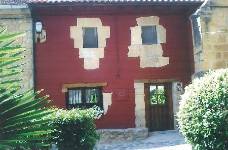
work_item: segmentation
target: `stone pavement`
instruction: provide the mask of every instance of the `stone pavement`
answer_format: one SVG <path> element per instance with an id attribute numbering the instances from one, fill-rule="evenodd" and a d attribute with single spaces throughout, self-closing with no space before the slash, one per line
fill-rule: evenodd
<path id="1" fill-rule="evenodd" d="M 170 130 L 168 131 L 152 132 L 149 137 L 143 140 L 138 140 L 130 142 L 113 143 L 109 144 L 98 144 L 95 148 L 95 150 L 192 150 L 190 145 L 189 144 L 185 144 L 184 138 L 180 135 L 178 131 L 174 130 Z"/>

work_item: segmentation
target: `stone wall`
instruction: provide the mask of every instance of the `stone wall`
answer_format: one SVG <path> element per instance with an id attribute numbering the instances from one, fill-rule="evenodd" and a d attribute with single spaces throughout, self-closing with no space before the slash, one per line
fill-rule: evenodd
<path id="1" fill-rule="evenodd" d="M 181 95 L 184 93 L 183 84 L 182 82 L 176 81 L 177 82 L 172 82 L 172 95 L 173 105 L 173 109 L 174 123 L 173 121 L 174 125 L 174 129 L 178 129 L 177 114 L 177 113 L 179 110 L 179 104 L 181 100 Z"/>
<path id="2" fill-rule="evenodd" d="M 25 32 L 26 34 L 25 36 L 21 38 L 16 41 L 17 44 L 21 44 L 27 49 L 24 53 L 25 58 L 23 63 L 25 64 L 23 69 L 24 71 L 23 76 L 23 80 L 22 84 L 23 88 L 21 89 L 28 89 L 33 88 L 33 46 L 32 27 L 32 21 L 29 9 L 24 5 L 0 5 L 0 25 L 7 27 L 7 31 L 10 32 Z"/>
<path id="3" fill-rule="evenodd" d="M 147 128 L 130 128 L 126 129 L 101 129 L 97 131 L 100 136 L 101 136 L 99 142 L 97 143 L 118 143 L 130 141 L 136 140 L 143 139 L 147 138 L 149 133 Z"/>
<path id="4" fill-rule="evenodd" d="M 194 45 L 195 49 L 194 48 L 195 67 L 195 71 L 196 75 L 197 73 L 206 71 L 210 69 L 227 68 L 228 66 L 228 1 L 226 0 L 209 0 L 205 6 L 201 8 L 202 9 L 198 12 L 199 18 L 200 16 L 201 35 L 202 39 L 200 48 L 199 46 Z M 195 34 L 193 38 L 197 38 Z"/>

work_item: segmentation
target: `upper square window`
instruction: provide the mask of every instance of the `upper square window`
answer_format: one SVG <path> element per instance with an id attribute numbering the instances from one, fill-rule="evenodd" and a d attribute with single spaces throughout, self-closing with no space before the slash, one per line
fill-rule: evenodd
<path id="1" fill-rule="evenodd" d="M 97 28 L 95 27 L 84 27 L 83 30 L 83 48 L 98 48 L 98 39 Z"/>
<path id="2" fill-rule="evenodd" d="M 101 87 L 94 87 L 88 88 L 90 87 L 85 87 L 83 88 L 72 88 L 68 89 L 67 96 L 67 107 L 68 109 L 77 107 L 78 108 L 89 108 L 95 106 L 99 106 L 101 109 L 103 105 L 102 96 L 102 92 Z"/>
<path id="3" fill-rule="evenodd" d="M 157 44 L 157 35 L 156 26 L 142 26 L 141 29 L 142 33 L 141 31 L 142 44 L 145 45 Z"/>

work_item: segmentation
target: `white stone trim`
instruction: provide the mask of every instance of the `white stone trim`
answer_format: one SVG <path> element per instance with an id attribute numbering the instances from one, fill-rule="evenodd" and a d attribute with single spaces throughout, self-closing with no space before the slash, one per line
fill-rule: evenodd
<path id="1" fill-rule="evenodd" d="M 46 30 L 42 30 L 41 33 L 35 33 L 35 41 L 37 44 L 38 40 L 41 44 L 42 43 L 46 42 L 47 39 Z"/>
<path id="2" fill-rule="evenodd" d="M 112 93 L 103 93 L 103 102 L 104 114 L 106 114 L 108 110 L 112 103 Z"/>
<path id="3" fill-rule="evenodd" d="M 146 127 L 145 110 L 145 103 L 144 96 L 145 98 L 144 89 L 144 83 L 134 83 L 135 93 L 135 127 L 138 128 L 144 128 Z"/>
<path id="4" fill-rule="evenodd" d="M 110 37 L 110 27 L 108 26 L 103 26 L 100 18 L 77 18 L 77 26 L 71 26 L 70 29 L 70 36 L 73 40 L 74 38 L 74 48 L 78 48 L 79 50 L 79 58 L 83 58 L 84 60 L 84 69 L 95 69 L 99 68 L 99 62 L 100 58 L 104 58 L 104 49 L 106 46 L 106 39 Z M 83 27 L 95 27 L 97 28 L 98 38 L 98 48 L 83 48 Z"/>
<path id="5" fill-rule="evenodd" d="M 150 16 L 148 17 L 141 17 L 136 19 L 138 26 L 147 26 L 150 25 L 148 26 L 153 25 L 159 25 L 159 17 L 155 16 Z"/>
<path id="6" fill-rule="evenodd" d="M 166 29 L 161 25 L 159 25 L 159 17 L 155 16 L 150 16 L 148 17 L 141 17 L 136 19 L 137 23 L 137 26 L 133 27 L 130 28 L 131 32 L 131 45 L 127 48 L 129 49 L 128 56 L 129 57 L 139 57 L 140 59 L 140 66 L 141 68 L 152 67 L 161 67 L 169 64 L 169 57 L 163 57 L 163 52 L 162 48 L 161 43 L 166 43 Z M 157 38 L 158 44 L 147 45 L 143 45 L 142 43 L 141 34 L 141 28 L 142 26 L 146 26 L 148 25 L 156 25 L 157 33 Z"/>
<path id="7" fill-rule="evenodd" d="M 157 37 L 158 43 L 166 43 L 166 30 L 163 26 L 159 25 L 156 26 L 157 33 Z"/>

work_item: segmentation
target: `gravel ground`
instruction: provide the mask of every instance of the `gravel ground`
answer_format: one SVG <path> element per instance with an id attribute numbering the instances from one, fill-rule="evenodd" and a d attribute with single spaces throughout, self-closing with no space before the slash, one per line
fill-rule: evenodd
<path id="1" fill-rule="evenodd" d="M 189 144 L 185 144 L 184 138 L 180 135 L 178 131 L 174 130 L 169 130 L 171 131 L 167 131 L 153 132 L 149 134 L 151 135 L 147 138 L 143 140 L 138 140 L 130 142 L 115 143 L 109 144 L 100 144 L 95 147 L 95 150 L 192 150 L 190 145 Z"/>

